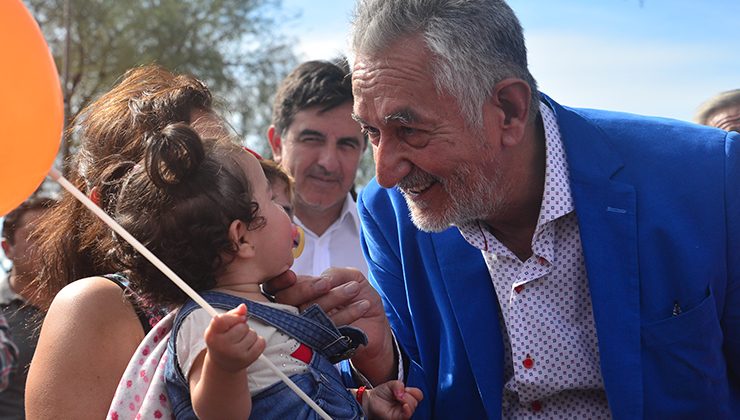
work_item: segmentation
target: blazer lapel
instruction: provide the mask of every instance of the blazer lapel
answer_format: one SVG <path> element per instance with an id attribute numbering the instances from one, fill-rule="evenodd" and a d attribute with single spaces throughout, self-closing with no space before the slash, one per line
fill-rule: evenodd
<path id="1" fill-rule="evenodd" d="M 618 181 L 618 172 L 623 166 L 622 161 L 610 148 L 604 134 L 576 112 L 561 107 L 550 100 L 551 105 L 555 111 L 566 151 L 571 177 L 571 185 L 585 258 L 599 345 L 602 373 L 609 403 L 614 418 L 642 418 L 643 396 L 640 339 L 640 307 L 636 210 L 636 194 L 633 186 Z"/>
<path id="2" fill-rule="evenodd" d="M 488 271 L 480 251 L 465 241 L 457 228 L 453 227 L 442 233 L 430 235 L 439 266 L 443 284 L 449 297 L 452 309 L 458 325 L 472 372 L 475 377 L 479 392 L 489 418 L 497 418 L 501 416 L 501 404 L 503 381 L 503 345 L 500 330 L 498 304 Z"/>

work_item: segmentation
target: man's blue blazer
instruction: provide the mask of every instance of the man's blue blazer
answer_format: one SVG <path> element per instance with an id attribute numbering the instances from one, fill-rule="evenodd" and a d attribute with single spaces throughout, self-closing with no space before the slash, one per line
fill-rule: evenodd
<path id="1" fill-rule="evenodd" d="M 602 111 L 565 108 L 542 95 L 557 115 L 570 169 L 571 187 L 581 235 L 598 338 L 602 372 L 609 406 L 615 419 L 740 418 L 740 134 L 675 121 Z M 374 180 L 362 192 L 358 204 L 363 229 L 362 244 L 370 269 L 369 279 L 381 295 L 394 332 L 408 361 L 407 384 L 420 387 L 426 396 L 416 413 L 416 418 L 500 418 L 503 380 L 503 348 L 496 295 L 481 253 L 465 241 L 455 227 L 435 234 L 421 232 L 412 225 L 404 199 L 397 189 L 382 189 Z M 677 317 L 672 314 L 676 301 L 683 310 Z"/>

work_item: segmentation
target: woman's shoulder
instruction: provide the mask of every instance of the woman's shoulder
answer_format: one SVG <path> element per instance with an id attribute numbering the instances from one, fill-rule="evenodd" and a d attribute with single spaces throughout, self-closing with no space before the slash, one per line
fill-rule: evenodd
<path id="1" fill-rule="evenodd" d="M 36 418 L 58 417 L 71 418 L 86 418 L 91 416 L 80 416 L 80 411 L 90 411 L 104 415 L 115 390 L 117 382 L 144 334 L 131 303 L 127 300 L 121 287 L 112 281 L 103 277 L 90 277 L 73 282 L 64 287 L 53 300 L 43 322 L 37 347 L 29 373 L 26 405 L 32 407 L 29 417 Z"/>
<path id="2" fill-rule="evenodd" d="M 93 317 L 92 322 L 106 321 L 125 329 L 146 333 L 167 313 L 165 309 L 153 306 L 142 300 L 133 291 L 128 288 L 128 281 L 126 277 L 121 275 L 106 275 L 81 279 L 69 284 L 63 288 L 54 300 L 49 312 L 62 312 L 69 316 L 83 318 Z M 138 319 L 139 329 L 127 322 L 132 319 Z M 88 322 L 83 319 L 82 323 Z"/>
<path id="3" fill-rule="evenodd" d="M 43 321 L 39 342 L 41 348 L 48 344 L 57 348 L 54 354 L 66 353 L 68 358 L 72 353 L 75 357 L 90 358 L 92 353 L 105 350 L 113 358 L 120 350 L 122 359 L 128 359 L 140 341 L 144 336 L 144 332 L 137 318 L 134 307 L 126 298 L 122 289 L 115 283 L 103 277 L 92 277 L 78 280 L 64 287 L 54 299 Z M 101 362 L 105 364 L 104 357 L 100 356 Z"/>
<path id="4" fill-rule="evenodd" d="M 53 300 L 52 306 L 57 305 L 69 306 L 73 307 L 80 305 L 104 306 L 111 303 L 120 302 L 130 305 L 124 295 L 124 289 L 117 283 L 108 278 L 101 276 L 95 276 L 77 280 L 70 283 L 60 290 Z"/>
<path id="5" fill-rule="evenodd" d="M 66 318 L 72 318 L 75 322 L 87 323 L 86 321 L 100 325 L 101 321 L 135 317 L 135 309 L 124 293 L 124 289 L 117 283 L 107 278 L 100 276 L 94 276 L 77 280 L 65 286 L 54 298 L 47 314 L 46 318 L 53 317 L 58 314 L 62 315 Z"/>

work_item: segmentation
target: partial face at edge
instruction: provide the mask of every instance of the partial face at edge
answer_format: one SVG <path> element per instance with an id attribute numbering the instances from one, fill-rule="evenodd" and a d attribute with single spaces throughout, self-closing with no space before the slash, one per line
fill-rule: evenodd
<path id="1" fill-rule="evenodd" d="M 733 131 L 740 132 L 740 104 L 722 109 L 712 115 L 707 121 L 707 125 L 719 128 L 728 131 Z"/>
<path id="2" fill-rule="evenodd" d="M 11 260 L 17 274 L 22 275 L 34 272 L 42 261 L 33 252 L 35 248 L 34 238 L 31 237 L 31 231 L 36 227 L 47 210 L 41 209 L 27 210 L 18 221 L 19 226 L 14 233 L 12 246 L 8 240 L 5 245 L 7 258 Z"/>

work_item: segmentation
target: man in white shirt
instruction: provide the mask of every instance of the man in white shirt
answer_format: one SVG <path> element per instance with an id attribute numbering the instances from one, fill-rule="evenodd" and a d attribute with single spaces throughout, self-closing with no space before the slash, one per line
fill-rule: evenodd
<path id="1" fill-rule="evenodd" d="M 289 172 L 295 181 L 295 222 L 306 230 L 305 251 L 294 261 L 293 270 L 296 274 L 317 276 L 329 267 L 353 267 L 367 275 L 367 266 L 360 247 L 359 232 L 360 226 L 353 194 L 353 185 L 359 162 L 367 144 L 358 126 L 351 117 L 353 99 L 349 69 L 345 61 L 337 64 L 324 61 L 309 61 L 301 64 L 286 77 L 277 91 L 274 103 L 272 123 L 267 132 L 274 159 Z"/>

